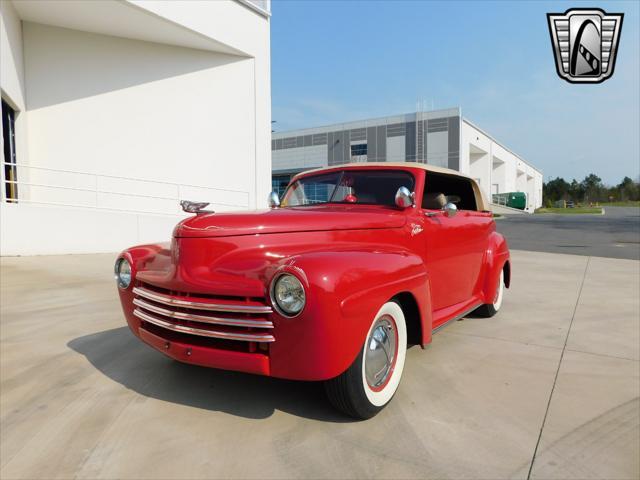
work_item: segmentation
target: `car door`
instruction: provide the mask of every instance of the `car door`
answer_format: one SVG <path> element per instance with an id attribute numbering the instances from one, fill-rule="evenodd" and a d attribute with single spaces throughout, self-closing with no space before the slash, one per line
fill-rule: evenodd
<path id="1" fill-rule="evenodd" d="M 485 253 L 487 236 L 492 226 L 491 215 L 479 211 L 470 179 L 446 174 L 427 172 L 422 207 L 424 218 L 424 255 L 431 285 L 431 300 L 435 311 L 468 301 L 478 294 L 479 288 L 481 268 Z M 441 208 L 449 200 L 458 206 L 458 213 L 447 217 Z M 428 201 L 437 198 L 436 203 Z"/>

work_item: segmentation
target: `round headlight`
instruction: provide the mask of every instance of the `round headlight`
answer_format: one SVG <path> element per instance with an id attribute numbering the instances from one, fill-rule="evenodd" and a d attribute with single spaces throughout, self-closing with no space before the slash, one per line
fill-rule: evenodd
<path id="1" fill-rule="evenodd" d="M 129 262 L 124 258 L 119 258 L 115 264 L 115 276 L 117 283 L 120 288 L 126 288 L 130 285 L 132 277 L 131 272 L 131 266 Z"/>
<path id="2" fill-rule="evenodd" d="M 294 316 L 301 312 L 305 305 L 306 301 L 306 297 L 304 288 L 300 281 L 295 276 L 288 274 L 281 274 L 275 281 L 272 288 L 272 299 L 280 311 L 285 315 L 290 316 Z"/>

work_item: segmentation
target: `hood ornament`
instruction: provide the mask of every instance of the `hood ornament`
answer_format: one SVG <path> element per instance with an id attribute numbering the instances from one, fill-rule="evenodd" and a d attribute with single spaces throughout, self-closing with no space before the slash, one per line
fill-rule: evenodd
<path id="1" fill-rule="evenodd" d="M 180 203 L 182 210 L 188 213 L 202 214 L 205 213 L 216 213 L 212 210 L 204 210 L 204 208 L 208 206 L 210 202 L 194 202 L 186 200 L 182 200 Z"/>

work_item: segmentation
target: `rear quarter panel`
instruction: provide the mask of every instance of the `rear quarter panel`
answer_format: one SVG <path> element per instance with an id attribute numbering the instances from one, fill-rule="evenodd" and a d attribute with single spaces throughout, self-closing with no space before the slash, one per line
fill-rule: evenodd
<path id="1" fill-rule="evenodd" d="M 510 275 L 511 269 L 510 254 L 506 240 L 500 233 L 493 231 L 488 238 L 485 260 L 485 272 L 483 285 L 484 299 L 484 303 L 492 303 L 496 293 L 500 274 L 507 264 L 505 279 L 505 286 L 510 287 Z"/>

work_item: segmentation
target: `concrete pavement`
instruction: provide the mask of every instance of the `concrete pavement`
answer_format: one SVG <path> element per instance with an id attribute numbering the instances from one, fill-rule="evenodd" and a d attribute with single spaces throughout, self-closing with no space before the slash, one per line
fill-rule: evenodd
<path id="1" fill-rule="evenodd" d="M 525 215 L 507 215 L 496 222 L 497 228 L 507 239 L 512 249 L 616 258 L 640 260 L 640 207 L 605 207 L 606 215 L 593 215 L 579 214 L 569 215 L 547 214 Z"/>
<path id="2" fill-rule="evenodd" d="M 370 421 L 354 422 L 335 413 L 326 402 L 320 385 L 285 381 L 189 366 L 174 362 L 136 340 L 125 327 L 111 274 L 113 255 L 1 258 L 0 401 L 0 476 L 4 478 L 373 478 L 638 478 L 640 474 L 640 261 L 513 251 L 513 281 L 500 314 L 491 319 L 469 317 L 442 330 L 427 349 L 410 348 L 403 380 L 392 405 Z"/>

